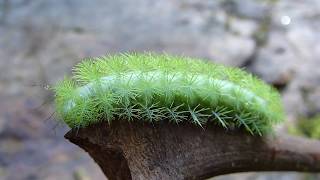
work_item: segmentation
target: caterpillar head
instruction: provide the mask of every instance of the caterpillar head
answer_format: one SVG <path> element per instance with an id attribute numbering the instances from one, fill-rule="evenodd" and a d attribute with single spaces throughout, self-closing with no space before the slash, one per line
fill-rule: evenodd
<path id="1" fill-rule="evenodd" d="M 254 135 L 262 135 L 271 131 L 273 125 L 283 120 L 283 110 L 278 92 L 274 89 L 252 75 L 237 68 L 226 67 L 201 60 L 168 55 L 144 54 L 131 53 L 129 54 L 112 55 L 85 60 L 74 67 L 73 72 L 73 77 L 64 79 L 55 86 L 55 100 L 57 113 L 62 120 L 72 128 L 84 127 L 102 121 L 110 123 L 117 120 L 140 121 L 152 122 L 165 121 L 176 123 L 187 121 L 199 126 L 209 123 L 213 123 L 224 128 L 235 127 L 243 128 Z"/>

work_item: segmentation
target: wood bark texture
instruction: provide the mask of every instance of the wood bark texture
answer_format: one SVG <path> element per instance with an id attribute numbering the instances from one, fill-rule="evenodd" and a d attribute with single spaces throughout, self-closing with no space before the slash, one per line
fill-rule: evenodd
<path id="1" fill-rule="evenodd" d="M 115 121 L 110 125 L 106 123 L 97 124 L 77 130 L 70 130 L 65 136 L 68 140 L 84 149 L 96 162 L 101 168 L 109 180 L 126 180 L 132 179 L 136 180 L 185 179 L 203 179 L 215 176 L 220 175 L 238 172 L 261 171 L 290 171 L 313 172 L 320 172 L 320 143 L 319 141 L 285 135 L 274 135 L 266 137 L 259 137 L 250 135 L 240 130 L 227 130 L 213 125 L 209 125 L 202 128 L 187 123 L 175 124 L 164 122 L 154 124 L 122 121 Z"/>

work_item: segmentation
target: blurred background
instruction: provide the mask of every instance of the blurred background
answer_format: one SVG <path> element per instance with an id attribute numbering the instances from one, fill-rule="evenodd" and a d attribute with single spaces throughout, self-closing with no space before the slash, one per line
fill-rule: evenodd
<path id="1" fill-rule="evenodd" d="M 140 52 L 147 51 L 160 52 L 204 58 L 226 65 L 240 67 L 255 74 L 276 87 L 281 92 L 287 115 L 287 123 L 279 129 L 286 131 L 290 125 L 302 119 L 314 119 L 320 112 L 320 0 L 314 0 L 134 0 L 0 0 L 0 180 L 87 180 L 104 179 L 104 176 L 98 167 L 85 152 L 62 137 L 69 129 L 64 125 L 58 124 L 54 117 L 53 93 L 47 88 L 71 72 L 71 67 L 85 57 L 100 56 L 109 53 L 136 51 Z M 221 180 L 238 179 L 247 180 L 251 179 L 270 180 L 320 179 L 317 175 L 297 173 L 244 173 L 216 178 Z"/>

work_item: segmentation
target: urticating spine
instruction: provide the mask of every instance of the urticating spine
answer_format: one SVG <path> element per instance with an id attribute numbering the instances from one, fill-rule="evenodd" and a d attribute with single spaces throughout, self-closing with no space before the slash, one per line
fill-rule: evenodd
<path id="1" fill-rule="evenodd" d="M 253 85 L 247 85 L 242 82 L 238 83 L 227 78 L 200 71 L 196 69 L 184 69 L 179 66 L 180 62 L 176 63 L 162 60 L 160 58 L 156 60 L 150 59 L 151 63 L 147 64 L 145 70 L 143 66 L 147 56 L 140 55 L 123 56 L 121 70 L 114 69 L 115 71 L 108 73 L 104 73 L 104 66 L 111 66 L 114 60 L 101 60 L 97 62 L 91 62 L 90 67 L 82 64 L 78 66 L 75 73 L 80 80 L 84 80 L 80 86 L 72 80 L 65 80 L 56 87 L 56 100 L 58 113 L 67 124 L 71 127 L 83 127 L 98 121 L 107 121 L 111 124 L 113 120 L 120 119 L 124 119 L 130 121 L 140 120 L 138 121 L 156 122 L 164 120 L 171 122 L 178 123 L 184 121 L 189 121 L 199 126 L 202 126 L 207 123 L 214 123 L 225 128 L 234 127 L 242 127 L 252 134 L 256 134 L 261 135 L 272 130 L 273 123 L 278 121 L 281 116 L 281 110 L 278 112 L 274 112 L 275 107 L 281 107 L 276 92 L 272 89 L 263 90 L 260 92 L 266 96 L 270 93 L 270 97 L 276 100 L 271 101 L 258 94 L 256 89 L 249 88 Z M 250 75 L 239 73 L 244 77 L 240 77 L 239 80 L 257 83 L 257 86 L 268 87 L 259 81 L 250 80 Z M 192 65 L 205 66 L 205 63 L 198 62 Z M 233 75 L 240 75 L 237 70 Z M 155 55 L 149 55 L 149 57 L 158 57 Z M 142 61 L 136 59 L 145 57 Z M 132 60 L 127 57 L 136 57 Z M 178 66 L 173 70 L 172 66 Z M 212 67 L 212 71 L 216 70 Z"/>

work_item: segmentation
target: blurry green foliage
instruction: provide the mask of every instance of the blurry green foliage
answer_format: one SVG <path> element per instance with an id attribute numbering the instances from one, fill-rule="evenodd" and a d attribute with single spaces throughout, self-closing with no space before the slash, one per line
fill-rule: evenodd
<path id="1" fill-rule="evenodd" d="M 320 114 L 319 114 L 312 118 L 307 118 L 301 119 L 294 125 L 289 127 L 288 131 L 292 134 L 306 136 L 311 138 L 320 139 Z"/>

